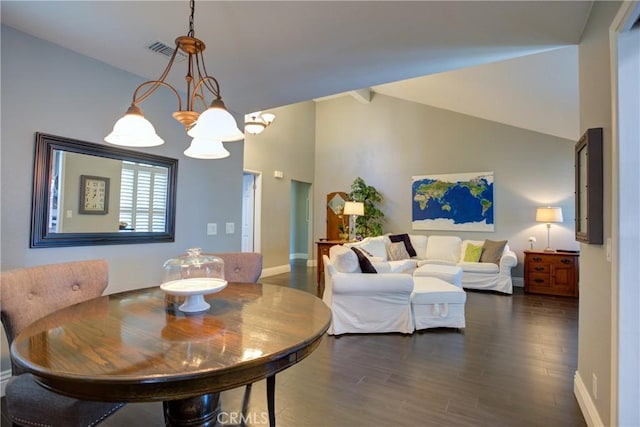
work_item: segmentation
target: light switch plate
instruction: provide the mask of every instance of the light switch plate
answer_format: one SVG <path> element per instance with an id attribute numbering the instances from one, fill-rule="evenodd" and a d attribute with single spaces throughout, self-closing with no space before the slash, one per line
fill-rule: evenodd
<path id="1" fill-rule="evenodd" d="M 229 234 L 233 234 L 235 231 L 235 223 L 231 222 L 230 223 L 226 223 L 226 233 Z"/>
<path id="2" fill-rule="evenodd" d="M 207 223 L 207 235 L 216 235 L 217 233 L 217 223 Z"/>

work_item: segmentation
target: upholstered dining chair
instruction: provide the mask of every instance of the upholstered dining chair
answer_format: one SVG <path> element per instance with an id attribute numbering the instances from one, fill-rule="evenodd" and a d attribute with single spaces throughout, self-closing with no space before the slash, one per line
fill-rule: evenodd
<path id="1" fill-rule="evenodd" d="M 214 255 L 220 258 L 224 261 L 224 266 L 225 280 L 230 282 L 245 283 L 256 283 L 260 277 L 262 270 L 263 257 L 261 253 L 249 252 L 231 252 L 227 253 L 213 253 L 204 255 Z M 275 427 L 275 375 L 266 378 L 267 396 L 267 404 L 270 426 Z M 252 384 L 248 384 L 245 389 L 242 407 L 242 414 L 246 415 L 252 387 Z"/>
<path id="2" fill-rule="evenodd" d="M 108 266 L 105 260 L 89 260 L 54 264 L 11 270 L 0 273 L 0 308 L 1 319 L 9 344 L 23 328 L 48 314 L 60 309 L 101 296 L 108 283 Z M 38 384 L 30 373 L 26 372 L 12 361 L 12 377 L 7 383 L 5 392 L 8 414 L 14 425 L 52 427 L 84 427 L 96 425 L 122 407 L 125 403 L 86 401 L 64 396 L 48 390 Z"/>

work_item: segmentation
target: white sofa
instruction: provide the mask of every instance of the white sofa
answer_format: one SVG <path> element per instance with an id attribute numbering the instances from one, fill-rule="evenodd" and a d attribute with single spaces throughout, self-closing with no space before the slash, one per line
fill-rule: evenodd
<path id="1" fill-rule="evenodd" d="M 480 241 L 462 241 L 458 236 L 441 236 L 405 235 L 416 255 L 398 256 L 396 249 L 406 248 L 405 243 L 391 243 L 392 236 L 381 236 L 331 247 L 329 257 L 323 256 L 325 285 L 322 299 L 332 311 L 332 323 L 328 331 L 330 335 L 349 333 L 383 333 L 390 332 L 411 333 L 415 330 L 436 327 L 465 328 L 464 309 L 466 295 L 460 286 L 478 289 L 488 289 L 510 294 L 512 290 L 511 268 L 517 264 L 517 258 L 507 245 L 497 246 L 503 252 L 497 253 L 495 242 L 491 244 Z M 466 247 L 471 244 L 493 247 L 493 262 L 465 262 Z M 426 269 L 437 274 L 431 275 L 418 273 Z M 363 273 L 363 268 L 375 272 L 371 274 Z M 446 269 L 453 272 L 447 278 Z M 352 248 L 360 250 L 359 255 Z"/>
<path id="2" fill-rule="evenodd" d="M 486 290 L 495 291 L 506 294 L 512 294 L 512 284 L 511 269 L 517 265 L 517 258 L 506 242 L 499 258 L 492 262 L 470 262 L 465 260 L 468 245 L 483 246 L 490 243 L 497 243 L 489 240 L 462 240 L 459 236 L 421 235 L 408 234 L 409 240 L 416 254 L 408 259 L 398 260 L 389 260 L 389 249 L 392 243 L 389 235 L 367 238 L 359 242 L 350 242 L 343 245 L 363 249 L 371 255 L 372 262 L 383 272 L 406 272 L 412 274 L 415 269 L 427 264 L 457 266 L 462 269 L 462 286 L 466 289 Z"/>

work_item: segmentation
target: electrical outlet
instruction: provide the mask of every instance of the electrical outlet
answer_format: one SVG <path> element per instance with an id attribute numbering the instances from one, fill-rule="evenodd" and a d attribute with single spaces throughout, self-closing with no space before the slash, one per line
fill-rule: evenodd
<path id="1" fill-rule="evenodd" d="M 217 223 L 207 223 L 207 235 L 216 235 L 217 233 Z"/>
<path id="2" fill-rule="evenodd" d="M 592 392 L 594 399 L 594 400 L 598 400 L 598 390 L 597 377 L 595 373 L 593 373 L 592 376 Z"/>
<path id="3" fill-rule="evenodd" d="M 235 223 L 231 222 L 227 223 L 226 224 L 226 234 L 233 234 L 235 231 Z"/>

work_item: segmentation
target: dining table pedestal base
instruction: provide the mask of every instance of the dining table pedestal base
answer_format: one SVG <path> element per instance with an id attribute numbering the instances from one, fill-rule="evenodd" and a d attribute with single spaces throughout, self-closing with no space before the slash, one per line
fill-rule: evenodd
<path id="1" fill-rule="evenodd" d="M 220 412 L 220 393 L 211 393 L 189 398 L 166 401 L 163 402 L 165 425 L 169 427 L 214 427 L 220 424 L 218 420 L 218 416 Z"/>

